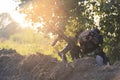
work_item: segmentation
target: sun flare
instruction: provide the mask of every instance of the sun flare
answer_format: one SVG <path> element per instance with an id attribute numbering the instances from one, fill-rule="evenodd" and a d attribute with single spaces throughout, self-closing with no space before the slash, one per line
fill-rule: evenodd
<path id="1" fill-rule="evenodd" d="M 27 15 L 19 13 L 20 12 L 16 10 L 17 6 L 18 8 L 19 2 L 15 2 L 14 0 L 0 0 L 0 13 L 9 13 L 13 19 L 21 25 L 21 27 L 25 27 L 29 25 L 30 24 L 25 21 L 25 16 Z"/>

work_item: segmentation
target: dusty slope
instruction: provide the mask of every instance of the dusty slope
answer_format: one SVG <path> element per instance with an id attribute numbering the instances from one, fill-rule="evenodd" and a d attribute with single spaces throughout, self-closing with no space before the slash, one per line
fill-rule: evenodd
<path id="1" fill-rule="evenodd" d="M 104 68 L 106 67 L 104 66 L 101 67 L 96 65 L 95 60 L 94 58 L 86 57 L 78 60 L 72 63 L 65 63 L 59 62 L 55 59 L 49 56 L 45 56 L 41 54 L 33 55 L 25 57 L 22 56 L 16 53 L 12 53 L 14 54 L 1 55 L 0 57 L 0 80 L 120 80 L 120 76 L 119 78 L 120 72 L 120 62 L 116 62 L 115 64 L 108 68 Z M 1 51 L 0 53 L 1 54 Z"/>

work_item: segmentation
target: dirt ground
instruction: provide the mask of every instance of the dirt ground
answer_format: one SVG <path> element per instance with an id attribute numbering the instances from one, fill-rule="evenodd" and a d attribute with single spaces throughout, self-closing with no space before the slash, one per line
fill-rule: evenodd
<path id="1" fill-rule="evenodd" d="M 120 80 L 120 62 L 116 62 L 116 63 L 110 66 L 100 66 L 96 65 L 95 59 L 92 57 L 86 57 L 82 58 L 70 63 L 65 63 L 57 61 L 57 59 L 50 57 L 52 56 L 47 56 L 40 54 L 33 55 L 27 56 L 22 56 L 16 53 L 11 51 L 10 54 L 4 54 L 9 52 L 5 51 L 2 53 L 0 50 L 0 80 Z"/>

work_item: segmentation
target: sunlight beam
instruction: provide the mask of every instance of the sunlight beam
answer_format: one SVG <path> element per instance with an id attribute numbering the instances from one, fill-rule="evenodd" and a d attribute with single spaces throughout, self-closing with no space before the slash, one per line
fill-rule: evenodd
<path id="1" fill-rule="evenodd" d="M 21 25 L 21 27 L 26 27 L 30 26 L 30 23 L 27 23 L 25 20 L 25 16 L 27 15 L 19 13 L 20 12 L 16 10 L 20 3 L 21 2 L 16 2 L 13 0 L 0 0 L 0 14 L 3 13 L 9 13 L 14 20 L 15 21 Z"/>

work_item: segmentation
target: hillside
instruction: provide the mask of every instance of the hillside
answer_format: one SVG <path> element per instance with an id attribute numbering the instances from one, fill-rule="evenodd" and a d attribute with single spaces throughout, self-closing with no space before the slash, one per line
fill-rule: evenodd
<path id="1" fill-rule="evenodd" d="M 3 52 L 0 51 L 0 80 L 119 80 L 120 78 L 119 76 L 120 72 L 120 62 L 117 62 L 109 67 L 103 66 L 97 66 L 95 62 L 95 59 L 91 57 L 85 57 L 81 59 L 78 59 L 78 60 L 71 63 L 64 63 L 57 61 L 57 59 L 50 57 L 52 56 L 47 56 L 40 54 L 33 55 L 27 56 L 22 56 L 18 54 L 14 51 L 13 52 L 8 50 L 7 50 Z M 9 54 L 5 54 L 8 53 L 9 51 Z"/>

